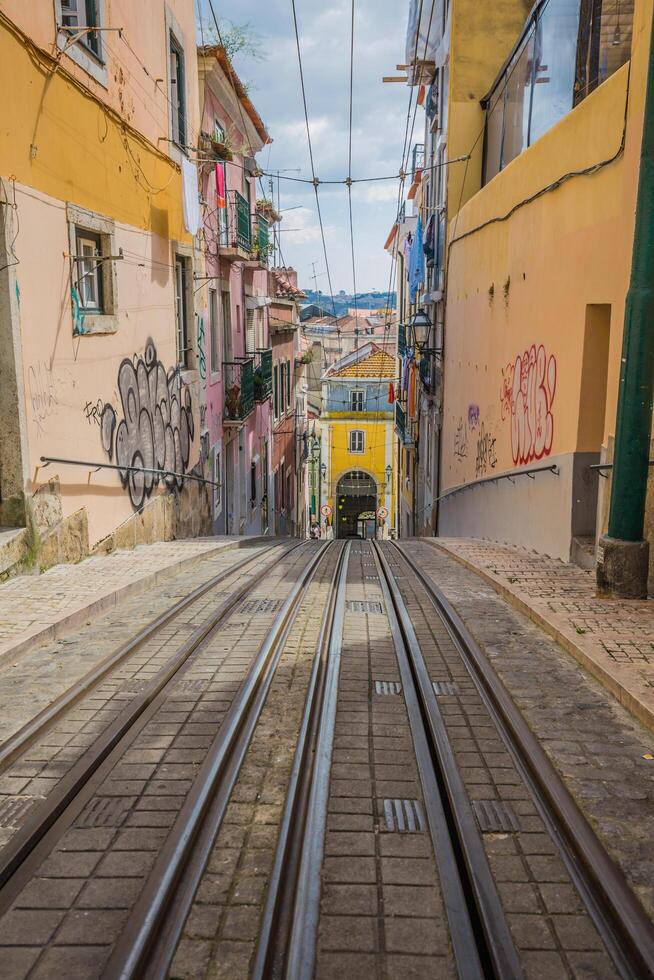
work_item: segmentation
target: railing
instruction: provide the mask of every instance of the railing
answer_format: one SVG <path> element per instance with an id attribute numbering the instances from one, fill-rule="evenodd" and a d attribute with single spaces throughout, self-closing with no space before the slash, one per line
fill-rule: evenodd
<path id="1" fill-rule="evenodd" d="M 604 463 L 602 464 L 591 464 L 588 468 L 592 471 L 596 471 L 600 477 L 605 479 L 609 477 L 607 477 L 604 471 L 611 471 L 614 467 L 614 463 Z M 654 467 L 654 460 L 648 460 L 648 467 Z"/>
<path id="2" fill-rule="evenodd" d="M 237 362 L 223 362 L 225 391 L 224 422 L 242 422 L 252 411 L 255 403 L 254 388 L 254 363 L 252 358 L 245 358 Z"/>
<path id="3" fill-rule="evenodd" d="M 400 402 L 395 402 L 395 429 L 403 445 L 413 445 L 414 441 L 412 430 L 412 423 L 407 420 L 406 413 Z"/>
<path id="4" fill-rule="evenodd" d="M 258 350 L 258 362 L 254 371 L 254 396 L 257 403 L 263 403 L 272 396 L 273 358 L 272 353 L 272 349 Z"/>
<path id="5" fill-rule="evenodd" d="M 103 469 L 113 470 L 121 473 L 146 473 L 158 476 L 169 476 L 182 481 L 186 479 L 203 484 L 219 487 L 220 483 L 189 473 L 182 473 L 166 469 L 138 466 L 96 462 L 64 458 L 41 456 L 40 461 L 43 467 L 53 464 L 60 464 L 87 467 L 92 471 L 97 471 Z"/>
<path id="6" fill-rule="evenodd" d="M 535 479 L 536 474 L 544 472 L 549 472 L 555 475 L 559 476 L 559 467 L 555 464 L 551 464 L 522 470 L 519 470 L 481 478 L 468 483 L 459 485 L 448 490 L 443 493 L 436 498 L 439 501 L 458 493 L 489 483 L 495 483 L 504 480 L 509 480 L 513 483 L 517 477 L 526 476 L 531 479 Z"/>
<path id="7" fill-rule="evenodd" d="M 405 356 L 407 349 L 407 332 L 406 323 L 400 323 L 398 325 L 398 343 L 397 348 L 399 356 Z"/>
<path id="8" fill-rule="evenodd" d="M 412 156 L 412 177 L 415 178 L 416 172 L 423 169 L 425 157 L 425 148 L 424 144 L 416 144 L 413 149 Z"/>

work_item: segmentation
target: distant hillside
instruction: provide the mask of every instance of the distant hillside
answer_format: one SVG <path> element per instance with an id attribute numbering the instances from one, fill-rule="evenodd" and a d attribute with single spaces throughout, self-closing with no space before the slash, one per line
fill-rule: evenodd
<path id="1" fill-rule="evenodd" d="M 368 292 L 356 294 L 356 306 L 365 309 L 375 310 L 388 307 L 395 308 L 396 302 L 396 296 L 394 292 L 390 294 L 377 292 Z M 305 304 L 318 304 L 331 312 L 332 306 L 331 296 L 323 292 L 304 288 L 307 297 Z M 351 308 L 355 306 L 355 297 L 348 293 L 336 293 L 334 297 L 335 312 L 337 316 L 343 315 Z"/>

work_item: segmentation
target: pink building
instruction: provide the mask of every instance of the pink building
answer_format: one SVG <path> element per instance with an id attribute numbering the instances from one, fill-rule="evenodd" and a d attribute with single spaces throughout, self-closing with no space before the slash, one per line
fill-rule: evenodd
<path id="1" fill-rule="evenodd" d="M 221 46 L 200 48 L 198 52 L 201 117 L 201 134 L 199 152 L 204 213 L 203 230 L 206 274 L 198 294 L 203 296 L 200 319 L 203 348 L 201 428 L 215 482 L 213 498 L 213 525 L 215 533 L 254 534 L 272 533 L 270 511 L 272 355 L 270 347 L 267 293 L 268 288 L 269 220 L 257 205 L 256 153 L 271 139 Z"/>

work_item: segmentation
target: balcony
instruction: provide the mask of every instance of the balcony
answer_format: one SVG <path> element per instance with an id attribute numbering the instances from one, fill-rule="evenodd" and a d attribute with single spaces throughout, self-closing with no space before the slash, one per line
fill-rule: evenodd
<path id="1" fill-rule="evenodd" d="M 220 256 L 231 261 L 247 261 L 251 259 L 252 245 L 252 234 L 250 208 L 246 199 L 237 191 L 229 191 L 227 197 L 227 212 L 220 236 Z"/>
<path id="2" fill-rule="evenodd" d="M 412 158 L 412 177 L 415 182 L 417 172 L 422 170 L 424 168 L 425 156 L 425 148 L 424 144 L 416 144 L 413 149 Z"/>
<path id="3" fill-rule="evenodd" d="M 395 430 L 400 439 L 401 443 L 406 446 L 410 446 L 414 444 L 413 431 L 413 423 L 407 419 L 406 413 L 404 408 L 400 402 L 395 402 Z"/>
<path id="4" fill-rule="evenodd" d="M 225 397 L 223 420 L 225 425 L 240 426 L 253 410 L 255 401 L 254 364 L 253 358 L 244 358 L 237 362 L 223 362 L 224 373 Z"/>
<path id="5" fill-rule="evenodd" d="M 272 397 L 272 386 L 273 366 L 272 349 L 265 349 L 257 352 L 257 362 L 254 372 L 254 398 L 257 403 L 262 403 Z"/>

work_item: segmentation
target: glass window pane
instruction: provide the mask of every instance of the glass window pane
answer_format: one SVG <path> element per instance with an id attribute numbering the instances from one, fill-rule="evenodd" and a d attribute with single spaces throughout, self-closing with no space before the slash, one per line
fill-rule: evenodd
<path id="1" fill-rule="evenodd" d="M 532 31 L 525 41 L 508 68 L 504 117 L 504 133 L 502 147 L 501 164 L 503 168 L 522 152 L 528 145 L 530 101 L 531 97 L 534 45 L 534 32 Z"/>
<path id="2" fill-rule="evenodd" d="M 579 0 L 550 0 L 538 20 L 535 53 L 536 62 L 530 138 L 530 143 L 534 142 L 570 111 L 573 105 L 579 23 Z"/>
<path id="3" fill-rule="evenodd" d="M 501 157 L 501 147 L 503 123 L 503 113 L 505 86 L 503 80 L 491 96 L 486 119 L 484 174 L 484 183 L 488 182 L 500 171 Z"/>

